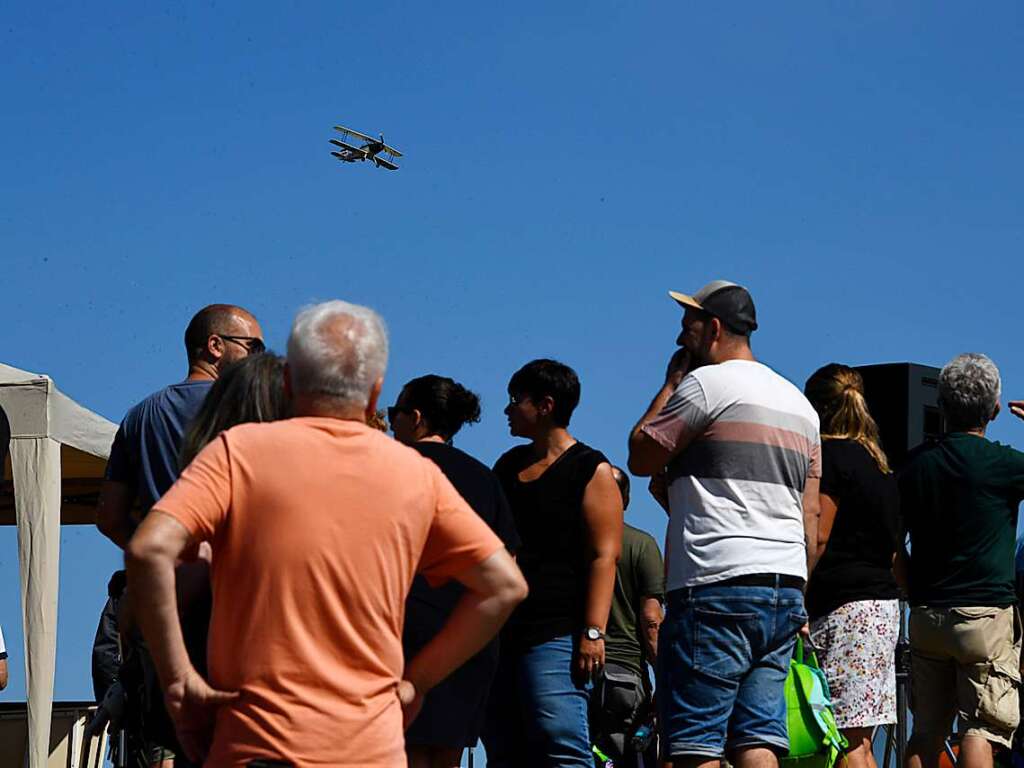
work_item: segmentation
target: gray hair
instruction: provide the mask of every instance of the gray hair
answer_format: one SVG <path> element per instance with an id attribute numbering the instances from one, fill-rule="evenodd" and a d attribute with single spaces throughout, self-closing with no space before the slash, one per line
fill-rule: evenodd
<path id="1" fill-rule="evenodd" d="M 951 429 L 972 429 L 985 426 L 994 415 L 1001 393 L 1001 385 L 999 371 L 993 362 L 986 355 L 975 353 L 966 353 L 957 356 L 943 367 L 939 375 L 938 396 L 940 406 Z"/>
<path id="2" fill-rule="evenodd" d="M 349 404 L 366 407 L 373 383 L 384 375 L 388 356 L 388 338 L 384 321 L 371 309 L 339 300 L 334 300 L 302 308 L 295 318 L 287 344 L 287 357 L 293 390 L 297 394 L 317 394 L 335 397 Z"/>

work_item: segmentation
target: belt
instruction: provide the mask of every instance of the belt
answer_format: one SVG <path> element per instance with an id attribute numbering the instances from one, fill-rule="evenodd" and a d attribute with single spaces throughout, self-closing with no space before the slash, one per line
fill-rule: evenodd
<path id="1" fill-rule="evenodd" d="M 789 588 L 803 590 L 806 582 L 797 576 L 778 574 L 750 574 L 735 577 L 703 586 L 741 586 L 756 587 Z"/>

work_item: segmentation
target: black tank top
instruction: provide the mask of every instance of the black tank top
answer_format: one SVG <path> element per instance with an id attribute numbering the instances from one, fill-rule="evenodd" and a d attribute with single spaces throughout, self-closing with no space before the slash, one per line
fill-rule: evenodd
<path id="1" fill-rule="evenodd" d="M 519 647 L 531 646 L 564 635 L 577 635 L 582 629 L 588 582 L 588 567 L 582 513 L 584 491 L 599 465 L 608 461 L 605 455 L 578 441 L 569 448 L 534 481 L 522 482 L 518 473 L 536 461 L 529 445 L 518 446 L 505 453 L 493 467 L 507 496 L 522 544 L 517 553 L 517 561 L 529 586 L 529 596 L 516 608 L 503 633 L 503 641 Z"/>

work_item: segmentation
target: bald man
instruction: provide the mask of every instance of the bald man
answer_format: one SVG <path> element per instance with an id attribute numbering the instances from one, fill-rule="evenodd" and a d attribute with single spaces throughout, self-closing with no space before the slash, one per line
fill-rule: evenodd
<path id="1" fill-rule="evenodd" d="M 188 363 L 188 372 L 185 380 L 168 386 L 150 395 L 129 410 L 115 436 L 97 509 L 97 527 L 123 550 L 136 524 L 130 513 L 138 500 L 144 514 L 173 483 L 178 474 L 180 444 L 185 430 L 198 411 L 208 390 L 224 367 L 251 354 L 264 351 L 262 330 L 255 317 L 243 308 L 225 304 L 213 304 L 202 309 L 191 319 L 184 337 Z"/>
<path id="2" fill-rule="evenodd" d="M 387 363 L 388 343 L 383 321 L 372 310 L 338 300 L 304 308 L 295 319 L 289 341 L 285 387 L 291 392 L 294 417 L 270 423 L 244 424 L 225 431 L 195 458 L 140 526 L 126 553 L 130 588 L 147 599 L 134 601 L 184 749 L 207 766 L 283 765 L 311 767 L 390 768 L 407 765 L 402 727 L 414 718 L 429 690 L 487 645 L 528 588 L 502 541 L 457 492 L 434 462 L 365 424 L 376 408 Z M 208 649 L 209 671 L 205 677 L 186 654 L 175 605 L 173 568 L 203 540 L 212 544 L 214 595 Z M 466 589 L 443 627 L 417 654 L 403 658 L 402 627 L 406 596 L 417 572 L 435 586 L 456 578 Z"/>
<path id="3" fill-rule="evenodd" d="M 181 441 L 187 428 L 197 413 L 210 387 L 225 367 L 251 354 L 264 352 L 263 331 L 253 314 L 240 307 L 227 304 L 214 304 L 203 308 L 192 318 L 184 334 L 188 366 L 186 378 L 151 394 L 128 411 L 115 436 L 97 509 L 97 528 L 120 548 L 126 547 L 138 523 L 132 512 L 137 502 L 143 516 L 178 478 Z M 155 671 L 144 657 L 133 669 L 145 679 L 135 681 L 135 687 L 147 690 L 143 697 L 136 692 L 135 705 L 141 700 L 155 701 L 156 710 L 140 712 L 143 735 L 135 734 L 143 742 L 144 764 L 157 768 L 183 768 L 185 760 L 174 761 L 177 750 L 171 725 L 160 703 L 162 698 L 158 691 L 154 695 Z M 179 588 L 183 581 L 205 583 L 205 577 L 179 573 Z M 124 679 L 126 670 L 122 670 L 122 680 L 131 699 L 133 681 Z M 134 651 L 145 657 L 145 650 L 138 646 L 125 649 L 128 656 Z M 121 632 L 128 631 L 126 617 L 122 616 Z M 200 645 L 201 632 L 197 629 L 196 644 Z M 196 653 L 202 656 L 202 648 L 197 648 Z"/>

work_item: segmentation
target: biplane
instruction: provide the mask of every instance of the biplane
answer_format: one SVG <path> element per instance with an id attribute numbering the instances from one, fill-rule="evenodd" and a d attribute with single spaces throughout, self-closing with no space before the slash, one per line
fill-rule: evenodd
<path id="1" fill-rule="evenodd" d="M 391 170 L 397 170 L 398 166 L 394 164 L 394 159 L 402 156 L 401 152 L 385 143 L 383 134 L 379 134 L 379 139 L 375 139 L 362 133 L 340 126 L 334 126 L 334 130 L 342 134 L 343 140 L 332 138 L 329 142 L 340 149 L 330 152 L 333 156 L 343 162 L 372 161 L 378 168 L 382 167 Z M 359 147 L 348 141 L 362 142 Z M 382 158 L 381 154 L 387 155 L 388 159 Z"/>

